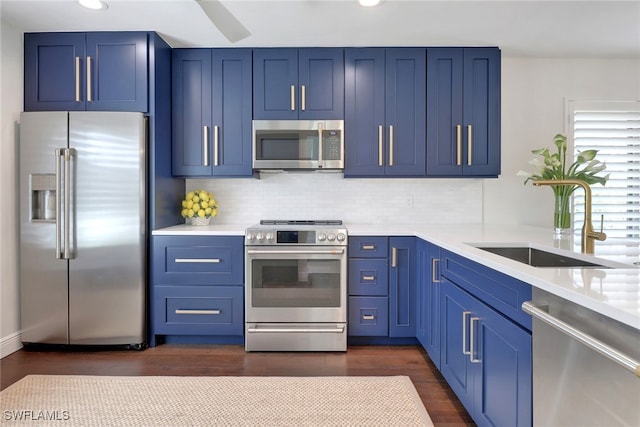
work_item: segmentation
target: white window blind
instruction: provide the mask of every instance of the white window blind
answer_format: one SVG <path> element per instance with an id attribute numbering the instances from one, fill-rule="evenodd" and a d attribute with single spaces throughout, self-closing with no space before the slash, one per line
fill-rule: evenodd
<path id="1" fill-rule="evenodd" d="M 640 261 L 640 102 L 626 102 L 624 103 L 574 103 L 570 109 L 573 125 L 574 158 L 578 151 L 593 149 L 598 150 L 597 159 L 606 163 L 606 169 L 600 175 L 609 174 L 609 179 L 605 186 L 598 184 L 592 185 L 592 218 L 594 229 L 598 232 L 603 215 L 603 228 L 608 237 L 604 242 L 596 241 L 596 254 L 623 256 L 631 262 Z M 574 239 L 579 245 L 581 229 L 584 221 L 584 194 L 579 188 L 574 194 Z"/>

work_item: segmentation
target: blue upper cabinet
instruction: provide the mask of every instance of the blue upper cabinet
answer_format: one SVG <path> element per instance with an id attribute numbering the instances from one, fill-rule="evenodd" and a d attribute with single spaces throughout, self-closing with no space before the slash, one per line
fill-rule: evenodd
<path id="1" fill-rule="evenodd" d="M 215 177 L 252 176 L 251 161 L 251 104 L 252 100 L 251 49 L 174 49 L 172 60 L 172 113 L 173 117 L 172 170 L 174 176 L 207 177 Z"/>
<path id="2" fill-rule="evenodd" d="M 25 33 L 25 84 L 24 103 L 25 111 L 53 111 L 58 110 L 81 111 L 148 111 L 148 34 L 144 32 L 92 32 L 88 33 Z"/>
<path id="3" fill-rule="evenodd" d="M 345 50 L 345 148 L 346 154 L 345 177 L 373 177 L 378 176 L 425 177 L 425 170 L 426 133 L 425 128 L 426 106 L 426 50 L 422 48 L 350 48 Z"/>
<path id="4" fill-rule="evenodd" d="M 501 56 L 499 48 L 427 48 L 427 163 L 426 170 L 428 176 L 453 176 L 494 177 L 500 175 L 500 108 Z"/>
<path id="5" fill-rule="evenodd" d="M 259 120 L 292 120 L 303 119 L 307 120 L 324 119 L 344 120 L 344 61 L 342 48 L 308 48 L 304 49 L 284 48 L 273 49 L 272 48 L 253 49 L 253 118 Z"/>

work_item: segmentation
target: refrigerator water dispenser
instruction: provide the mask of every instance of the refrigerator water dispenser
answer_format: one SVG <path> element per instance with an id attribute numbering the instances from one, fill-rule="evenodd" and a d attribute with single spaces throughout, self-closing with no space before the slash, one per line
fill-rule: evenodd
<path id="1" fill-rule="evenodd" d="M 52 222 L 56 220 L 56 186 L 54 174 L 31 174 L 31 221 L 50 221 Z"/>

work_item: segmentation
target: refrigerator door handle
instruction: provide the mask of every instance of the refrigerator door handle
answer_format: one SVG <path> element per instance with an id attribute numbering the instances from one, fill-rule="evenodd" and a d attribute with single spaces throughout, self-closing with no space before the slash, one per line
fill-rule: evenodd
<path id="1" fill-rule="evenodd" d="M 73 180 L 71 173 L 73 167 L 72 160 L 76 155 L 76 149 L 62 148 L 64 149 L 56 149 L 56 250 L 56 259 L 75 259 L 75 251 L 72 247 L 72 231 L 71 224 L 72 222 L 71 215 L 73 211 L 72 204 L 72 199 L 76 194 L 71 192 L 71 187 Z M 75 223 L 73 229 L 73 237 L 75 237 Z"/>
<path id="2" fill-rule="evenodd" d="M 56 190 L 56 198 L 55 221 L 55 229 L 56 251 L 56 259 L 62 259 L 61 244 L 61 227 L 62 197 L 62 186 L 61 163 L 61 158 L 65 149 L 59 149 L 61 148 L 55 150 L 55 160 L 56 170 L 55 174 Z"/>

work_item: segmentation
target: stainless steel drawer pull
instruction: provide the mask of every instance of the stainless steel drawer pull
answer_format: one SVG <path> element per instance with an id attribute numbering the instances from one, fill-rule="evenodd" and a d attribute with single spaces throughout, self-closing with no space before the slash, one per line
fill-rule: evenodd
<path id="1" fill-rule="evenodd" d="M 363 250 L 375 250 L 376 248 L 376 246 L 374 245 L 362 245 L 361 248 Z"/>
<path id="2" fill-rule="evenodd" d="M 365 281 L 373 281 L 375 280 L 375 276 L 369 275 L 364 275 L 363 277 L 362 275 L 362 280 Z"/>
<path id="3" fill-rule="evenodd" d="M 295 249 L 289 250 L 281 249 L 283 250 L 276 249 L 268 250 L 248 249 L 246 254 L 256 254 L 271 255 L 275 254 L 298 255 L 311 255 L 315 254 L 328 255 L 339 255 L 344 254 L 344 249 L 319 249 L 315 250 L 308 248 L 310 249 Z"/>
<path id="4" fill-rule="evenodd" d="M 372 315 L 363 315 L 362 318 L 364 320 L 375 320 L 375 316 L 371 314 Z"/>
<path id="5" fill-rule="evenodd" d="M 527 301 L 522 304 L 523 311 L 566 334 L 591 349 L 597 352 L 622 366 L 626 369 L 630 371 L 640 379 L 640 362 L 637 361 L 616 349 L 562 321 L 551 315 L 539 307 L 535 306 L 531 301 Z"/>
<path id="6" fill-rule="evenodd" d="M 221 310 L 217 309 L 208 310 L 196 309 L 176 309 L 174 314 L 181 314 L 202 315 L 219 315 L 221 314 Z"/>
<path id="7" fill-rule="evenodd" d="M 194 259 L 186 258 L 176 258 L 175 261 L 177 263 L 220 263 L 222 259 L 212 258 L 198 258 Z"/>

